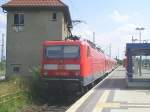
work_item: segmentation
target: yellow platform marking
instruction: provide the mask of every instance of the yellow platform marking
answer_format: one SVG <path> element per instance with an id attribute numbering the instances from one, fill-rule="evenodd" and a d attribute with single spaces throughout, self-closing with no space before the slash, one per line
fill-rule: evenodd
<path id="1" fill-rule="evenodd" d="M 120 103 L 99 103 L 101 104 L 97 104 L 96 108 L 119 108 L 121 106 Z"/>
<path id="2" fill-rule="evenodd" d="M 140 108 L 138 107 L 145 108 L 150 108 L 150 105 L 142 104 L 120 104 L 120 106 L 127 107 L 129 108 L 132 107 L 138 108 L 136 107 Z"/>
<path id="3" fill-rule="evenodd" d="M 137 104 L 139 103 L 135 104 L 125 104 L 115 103 L 111 102 L 113 103 L 101 103 L 97 104 L 93 111 L 94 112 L 100 112 L 103 110 L 101 109 L 108 108 L 116 108 L 121 109 L 119 108 L 124 107 L 131 108 L 129 107 L 134 108 L 132 107 L 136 108 L 138 107 L 138 108 L 142 107 L 140 108 L 150 108 L 150 105 L 146 104 Z"/>
<path id="4" fill-rule="evenodd" d="M 105 78 L 98 84 L 87 93 L 82 97 L 80 98 L 82 99 L 80 99 L 73 104 L 66 112 L 76 112 L 79 108 L 88 98 L 91 94 L 95 92 L 95 88 L 102 84 L 105 80 L 111 77 L 114 72 L 114 71 L 110 73 L 109 76 L 108 76 Z"/>
<path id="5" fill-rule="evenodd" d="M 104 106 L 104 105 L 106 102 L 108 98 L 110 91 L 111 90 L 105 90 L 103 94 L 100 98 L 93 111 L 94 112 L 101 112 L 103 110 Z M 100 107 L 100 105 L 101 105 L 101 106 Z"/>

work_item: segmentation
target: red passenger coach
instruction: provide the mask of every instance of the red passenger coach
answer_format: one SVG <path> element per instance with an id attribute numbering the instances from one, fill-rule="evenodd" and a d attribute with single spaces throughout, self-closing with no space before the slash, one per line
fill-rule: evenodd
<path id="1" fill-rule="evenodd" d="M 66 40 L 64 41 L 45 41 L 43 44 L 43 55 L 42 62 L 41 77 L 44 81 L 45 80 L 54 85 L 56 84 L 60 84 L 61 85 L 62 83 L 67 86 L 71 86 L 73 84 L 77 86 L 75 87 L 85 87 L 92 83 L 96 80 L 101 77 L 106 73 L 112 71 L 116 66 L 116 61 L 105 55 L 100 48 L 96 48 L 96 46 L 90 42 L 89 41 L 73 40 Z"/>

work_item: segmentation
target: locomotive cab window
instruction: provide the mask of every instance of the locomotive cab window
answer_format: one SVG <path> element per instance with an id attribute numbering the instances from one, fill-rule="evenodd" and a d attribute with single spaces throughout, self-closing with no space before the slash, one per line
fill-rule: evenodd
<path id="1" fill-rule="evenodd" d="M 46 58 L 79 58 L 80 54 L 80 51 L 79 46 L 74 46 L 76 45 L 72 46 L 74 45 L 59 45 L 55 46 L 48 46 L 46 49 L 46 55 L 45 53 Z"/>

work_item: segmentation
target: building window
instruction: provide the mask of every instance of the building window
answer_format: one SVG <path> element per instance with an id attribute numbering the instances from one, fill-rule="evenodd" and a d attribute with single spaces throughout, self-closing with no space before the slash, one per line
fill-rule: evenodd
<path id="1" fill-rule="evenodd" d="M 54 12 L 52 14 L 52 20 L 56 21 L 57 19 L 57 14 L 58 13 Z"/>
<path id="2" fill-rule="evenodd" d="M 24 26 L 24 14 L 20 13 L 16 13 L 18 14 L 14 14 L 14 25 L 17 26 Z"/>
<path id="3" fill-rule="evenodd" d="M 18 73 L 20 72 L 20 67 L 16 66 L 14 67 L 13 68 L 13 72 Z"/>
<path id="4" fill-rule="evenodd" d="M 22 65 L 18 64 L 11 64 L 12 68 L 12 72 L 15 73 L 20 73 L 21 70 L 20 67 Z"/>

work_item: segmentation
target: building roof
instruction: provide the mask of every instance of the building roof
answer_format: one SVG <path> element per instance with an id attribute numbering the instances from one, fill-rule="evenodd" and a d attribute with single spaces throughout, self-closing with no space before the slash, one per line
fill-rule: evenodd
<path id="1" fill-rule="evenodd" d="M 62 7 L 66 6 L 64 3 L 59 0 L 10 0 L 10 1 L 2 6 L 3 8 L 12 7 L 48 7 L 46 6 L 51 7 Z"/>
<path id="2" fill-rule="evenodd" d="M 11 0 L 5 4 L 2 5 L 2 8 L 7 11 L 10 10 L 14 9 L 18 9 L 18 8 L 20 9 L 27 8 L 25 9 L 30 8 L 51 8 L 56 9 L 54 8 L 59 9 L 60 9 L 64 12 L 65 16 L 66 17 L 70 27 L 71 26 L 72 26 L 71 18 L 69 10 L 69 7 L 60 0 Z"/>

